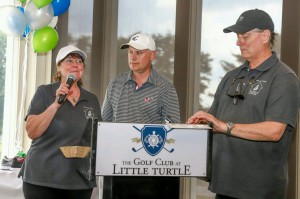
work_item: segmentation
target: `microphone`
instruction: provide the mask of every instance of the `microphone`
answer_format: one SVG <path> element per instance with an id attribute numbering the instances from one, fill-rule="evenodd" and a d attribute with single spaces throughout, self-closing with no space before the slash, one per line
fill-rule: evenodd
<path id="1" fill-rule="evenodd" d="M 71 74 L 68 74 L 66 82 L 68 84 L 69 88 L 72 86 L 76 79 L 76 77 L 73 73 L 69 73 Z M 60 94 L 58 98 L 58 103 L 61 104 L 65 101 L 66 95 L 67 94 Z"/>

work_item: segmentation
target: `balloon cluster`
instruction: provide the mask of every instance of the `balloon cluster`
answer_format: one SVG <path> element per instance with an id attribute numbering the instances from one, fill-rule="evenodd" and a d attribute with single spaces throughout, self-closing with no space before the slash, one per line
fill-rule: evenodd
<path id="1" fill-rule="evenodd" d="M 24 7 L 20 6 L 16 6 L 8 5 L 0 7 L 0 11 L 2 19 L 0 22 L 0 31 L 7 35 L 11 36 L 20 37 L 27 37 L 31 31 L 33 31 L 32 38 L 32 43 L 34 51 L 38 53 L 47 52 L 55 48 L 57 44 L 59 39 L 58 34 L 55 28 L 57 21 L 58 16 L 67 11 L 70 5 L 70 0 L 29 0 Z M 26 0 L 18 0 L 22 3 L 26 3 Z"/>

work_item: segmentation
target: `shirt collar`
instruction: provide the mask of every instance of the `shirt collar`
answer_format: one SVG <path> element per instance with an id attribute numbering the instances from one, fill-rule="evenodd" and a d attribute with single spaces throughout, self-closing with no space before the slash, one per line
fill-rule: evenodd
<path id="1" fill-rule="evenodd" d="M 81 100 L 87 100 L 87 91 L 81 88 L 83 87 L 79 86 L 78 86 L 80 90 L 80 96 L 78 100 L 78 101 Z M 55 99 L 56 96 L 56 91 L 59 87 L 60 86 L 60 82 L 58 81 L 52 84 L 53 85 L 52 88 L 52 94 Z"/>
<path id="2" fill-rule="evenodd" d="M 157 73 L 153 66 L 151 66 L 151 71 L 149 76 L 146 82 L 144 83 L 148 83 L 147 82 L 151 84 L 156 85 L 156 78 L 155 78 Z M 132 69 L 128 74 L 126 78 L 125 82 L 131 81 L 135 81 L 132 79 L 132 72 L 133 74 Z"/>
<path id="3" fill-rule="evenodd" d="M 272 51 L 272 55 L 257 67 L 253 70 L 257 70 L 263 72 L 268 70 L 278 62 L 278 58 L 276 52 Z M 249 68 L 249 61 L 245 61 L 244 65 L 243 63 L 242 69 L 245 68 Z"/>
<path id="4" fill-rule="evenodd" d="M 246 76 L 247 74 L 251 76 L 252 77 L 257 76 L 255 75 L 260 74 L 268 70 L 275 65 L 278 61 L 278 59 L 276 54 L 277 53 L 272 51 L 272 55 L 257 67 L 255 69 L 249 70 L 249 61 L 246 60 L 242 66 L 241 67 L 239 74 L 238 73 L 237 78 L 242 78 Z"/>

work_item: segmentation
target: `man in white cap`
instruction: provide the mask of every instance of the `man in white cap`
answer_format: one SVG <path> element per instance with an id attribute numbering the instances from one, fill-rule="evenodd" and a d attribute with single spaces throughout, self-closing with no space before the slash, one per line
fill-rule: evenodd
<path id="1" fill-rule="evenodd" d="M 299 88 L 299 80 L 293 70 L 280 60 L 272 49 L 275 40 L 274 25 L 270 16 L 264 10 L 254 9 L 242 13 L 235 24 L 224 29 L 225 33 L 234 32 L 237 36 L 237 45 L 240 49 L 241 55 L 246 61 L 239 67 L 227 73 L 222 80 L 217 89 L 213 103 L 208 113 L 200 111 L 188 119 L 188 123 L 197 123 L 207 121 L 213 125 L 212 176 L 209 189 L 216 194 L 216 199 L 231 199 L 235 198 L 250 199 L 285 199 L 287 195 L 288 180 L 287 159 L 294 129 L 296 125 L 300 99 Z"/>
<path id="2" fill-rule="evenodd" d="M 148 34 L 140 33 L 131 37 L 128 43 L 121 45 L 121 49 L 128 49 L 128 62 L 130 71 L 122 74 L 111 80 L 108 86 L 102 109 L 102 115 L 103 121 L 112 122 L 145 123 L 143 124 L 160 124 L 165 123 L 166 119 L 172 120 L 174 122 L 179 123 L 180 119 L 179 104 L 177 94 L 174 86 L 167 78 L 157 73 L 152 64 L 156 54 L 155 42 Z M 149 190 L 151 186 L 153 189 L 160 188 L 169 184 L 170 178 L 157 178 L 141 177 L 133 179 L 129 177 L 114 177 L 112 181 L 122 180 L 122 186 L 126 192 L 111 190 L 116 194 L 120 194 L 124 198 L 157 198 L 162 197 L 164 193 L 157 191 Z M 125 188 L 132 186 L 132 189 Z M 175 180 L 180 180 L 173 178 Z"/>
<path id="3" fill-rule="evenodd" d="M 140 33 L 131 37 L 129 43 L 121 45 L 121 49 L 128 49 L 128 62 L 130 71 L 122 74 L 110 81 L 106 94 L 102 109 L 102 116 L 104 121 L 117 122 L 125 122 L 146 123 L 159 124 L 164 123 L 166 118 L 169 117 L 175 122 L 180 122 L 179 106 L 177 94 L 174 86 L 168 79 L 156 72 L 152 64 L 156 54 L 154 41 L 148 34 Z"/>

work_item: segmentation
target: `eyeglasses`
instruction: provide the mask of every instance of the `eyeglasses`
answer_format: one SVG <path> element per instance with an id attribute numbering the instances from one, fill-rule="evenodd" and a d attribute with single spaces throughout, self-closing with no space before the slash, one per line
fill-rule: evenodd
<path id="1" fill-rule="evenodd" d="M 227 95 L 233 98 L 233 104 L 236 105 L 239 99 L 240 100 L 244 100 L 245 98 L 245 93 L 248 87 L 248 85 L 252 85 L 255 81 L 255 77 L 253 77 L 249 79 L 242 77 L 238 78 L 235 78 L 229 87 L 226 93 L 226 95 Z"/>
<path id="2" fill-rule="evenodd" d="M 235 77 L 228 89 L 226 93 L 226 95 L 232 97 L 233 99 L 233 104 L 236 105 L 239 99 L 241 100 L 245 99 L 247 92 L 245 91 L 248 91 L 248 93 L 251 89 L 252 88 L 248 89 L 249 84 L 251 87 L 257 80 L 265 71 L 255 70 L 251 70 L 247 69 L 247 71 L 243 70 L 239 71 L 239 72 Z"/>
<path id="3" fill-rule="evenodd" d="M 66 64 L 71 65 L 75 63 L 80 65 L 83 64 L 83 60 L 80 59 L 66 58 L 64 61 Z"/>

